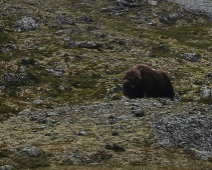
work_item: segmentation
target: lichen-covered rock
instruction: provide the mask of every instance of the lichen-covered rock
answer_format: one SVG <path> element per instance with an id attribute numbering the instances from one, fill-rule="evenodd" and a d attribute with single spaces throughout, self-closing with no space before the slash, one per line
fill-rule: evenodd
<path id="1" fill-rule="evenodd" d="M 49 69 L 46 69 L 47 71 L 56 76 L 60 76 L 59 77 L 63 75 L 64 72 L 62 72 L 64 71 L 59 69 L 53 68 Z"/>
<path id="2" fill-rule="evenodd" d="M 22 73 L 18 74 L 10 73 L 5 72 L 5 73 L 1 75 L 1 83 L 5 85 L 5 86 L 14 85 L 22 85 L 27 84 L 33 82 L 30 78 L 27 73 Z"/>
<path id="3" fill-rule="evenodd" d="M 69 154 L 66 156 L 68 160 L 69 161 L 72 163 L 70 164 L 77 164 L 86 163 L 86 159 L 83 158 L 75 154 Z"/>
<path id="4" fill-rule="evenodd" d="M 19 156 L 23 156 L 36 157 L 41 155 L 42 153 L 43 155 L 43 151 L 42 151 L 38 148 L 34 146 L 30 146 L 23 148 L 18 154 Z"/>
<path id="5" fill-rule="evenodd" d="M 26 109 L 18 113 L 19 116 L 23 116 L 24 117 L 28 115 L 31 115 L 31 110 L 30 109 Z"/>
<path id="6" fill-rule="evenodd" d="M 14 44 L 8 44 L 6 45 L 0 49 L 0 52 L 5 53 L 5 52 L 9 52 L 17 48 L 16 47 Z"/>
<path id="7" fill-rule="evenodd" d="M 159 16 L 158 19 L 160 22 L 167 24 L 169 24 L 176 21 L 178 18 L 179 20 L 180 15 L 177 13 L 167 13 L 169 14 L 164 14 Z"/>
<path id="8" fill-rule="evenodd" d="M 202 86 L 200 89 L 200 96 L 204 98 L 212 98 L 212 88 L 207 86 Z"/>
<path id="9" fill-rule="evenodd" d="M 33 102 L 34 105 L 41 105 L 43 102 L 44 101 L 39 98 L 41 97 L 37 97 Z"/>
<path id="10" fill-rule="evenodd" d="M 211 1 L 209 0 L 199 0 L 201 1 L 192 0 L 186 1 L 188 0 L 167 0 L 178 4 L 190 12 L 197 15 L 202 15 L 206 17 L 211 20 L 212 20 L 212 15 L 211 11 L 212 11 Z"/>
<path id="11" fill-rule="evenodd" d="M 39 28 L 39 24 L 31 17 L 28 17 L 26 16 L 17 21 L 12 24 L 12 27 L 18 31 L 20 32 L 24 31 L 28 31 L 34 29 Z"/>
<path id="12" fill-rule="evenodd" d="M 155 139 L 160 145 L 172 147 L 176 147 L 193 148 L 199 152 L 203 153 L 207 153 L 207 155 L 212 155 L 212 148 L 211 144 L 212 140 L 212 117 L 209 113 L 209 115 L 202 115 L 196 114 L 198 115 L 176 115 L 166 116 L 158 121 L 154 123 L 151 124 L 151 129 Z"/>
<path id="13" fill-rule="evenodd" d="M 0 170 L 13 170 L 15 168 L 11 165 L 2 165 L 4 166 L 0 166 Z"/>
<path id="14" fill-rule="evenodd" d="M 76 42 L 72 39 L 69 37 L 64 37 L 64 47 L 73 48 L 73 47 L 77 47 L 77 42 Z"/>
<path id="15" fill-rule="evenodd" d="M 185 60 L 192 62 L 197 62 L 198 60 L 197 54 L 195 53 L 185 53 L 181 55 Z"/>

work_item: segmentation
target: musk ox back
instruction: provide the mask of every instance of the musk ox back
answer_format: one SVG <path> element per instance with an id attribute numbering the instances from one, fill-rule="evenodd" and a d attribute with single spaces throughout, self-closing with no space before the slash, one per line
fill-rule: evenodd
<path id="1" fill-rule="evenodd" d="M 123 77 L 123 91 L 124 95 L 132 99 L 135 98 L 161 97 L 162 98 L 164 97 L 169 98 L 173 100 L 174 96 L 174 90 L 171 82 L 169 78 L 165 72 L 161 70 L 155 70 L 145 65 L 141 64 L 138 65 L 133 67 L 126 71 L 126 72 Z"/>

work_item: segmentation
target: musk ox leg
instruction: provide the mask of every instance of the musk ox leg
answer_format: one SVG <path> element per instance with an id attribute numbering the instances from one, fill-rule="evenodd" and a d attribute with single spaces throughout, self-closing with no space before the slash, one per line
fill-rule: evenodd
<path id="1" fill-rule="evenodd" d="M 165 90 L 165 96 L 171 98 L 173 101 L 173 99 L 175 95 L 173 87 L 171 82 L 169 78 L 166 73 L 163 72 L 162 75 L 165 81 L 165 87 L 166 85 Z"/>

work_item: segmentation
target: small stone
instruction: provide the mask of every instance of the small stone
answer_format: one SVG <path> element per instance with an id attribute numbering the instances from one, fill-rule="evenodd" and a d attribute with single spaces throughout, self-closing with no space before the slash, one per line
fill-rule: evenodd
<path id="1" fill-rule="evenodd" d="M 112 136 L 118 136 L 119 135 L 117 131 L 113 131 L 115 132 L 112 132 Z"/>
<path id="2" fill-rule="evenodd" d="M 0 152 L 0 158 L 7 157 L 7 155 L 1 151 Z"/>
<path id="3" fill-rule="evenodd" d="M 54 33 L 55 34 L 59 35 L 68 34 L 72 34 L 74 32 L 70 29 L 63 29 L 65 30 L 60 30 Z"/>
<path id="4" fill-rule="evenodd" d="M 0 52 L 5 53 L 5 52 L 9 52 L 16 49 L 16 46 L 12 44 L 9 44 L 5 45 L 2 49 L 1 47 Z"/>
<path id="5" fill-rule="evenodd" d="M 185 60 L 192 62 L 197 62 L 198 60 L 197 54 L 195 53 L 185 53 L 181 55 Z"/>
<path id="6" fill-rule="evenodd" d="M 112 150 L 113 150 L 117 152 L 122 152 L 126 150 L 122 147 L 115 144 L 114 144 L 109 143 L 105 145 L 105 149 Z"/>
<path id="7" fill-rule="evenodd" d="M 93 22 L 93 20 L 89 17 L 85 15 L 81 16 L 80 16 L 75 19 L 79 21 L 82 22 Z"/>
<path id="8" fill-rule="evenodd" d="M 31 112 L 31 110 L 30 109 L 26 109 L 18 113 L 19 116 L 26 116 L 30 114 Z"/>
<path id="9" fill-rule="evenodd" d="M 207 86 L 202 86 L 200 89 L 200 96 L 204 98 L 212 98 L 212 88 L 211 88 Z"/>
<path id="10" fill-rule="evenodd" d="M 64 71 L 63 73 L 63 70 L 58 69 L 54 68 L 50 69 L 46 69 L 46 70 L 54 75 L 59 77 L 63 75 Z"/>
<path id="11" fill-rule="evenodd" d="M 77 47 L 77 42 L 76 42 L 72 39 L 69 37 L 65 37 L 64 40 L 64 47 L 73 48 L 73 47 Z"/>
<path id="12" fill-rule="evenodd" d="M 11 170 L 15 168 L 11 165 L 2 165 L 4 166 L 0 166 L 0 170 Z"/>
<path id="13" fill-rule="evenodd" d="M 115 119 L 115 116 L 113 115 L 111 115 L 107 118 L 110 119 Z"/>
<path id="14" fill-rule="evenodd" d="M 35 105 L 39 105 L 43 103 L 43 99 L 42 101 L 39 97 L 33 101 L 34 106 Z"/>
<path id="15" fill-rule="evenodd" d="M 80 136 L 84 136 L 88 133 L 84 131 L 80 131 L 80 132 L 75 133 Z"/>
<path id="16" fill-rule="evenodd" d="M 145 115 L 145 111 L 143 110 L 133 110 L 132 109 L 131 114 L 133 114 L 137 117 L 143 117 Z"/>
<path id="17" fill-rule="evenodd" d="M 75 164 L 86 163 L 86 159 L 83 158 L 74 154 L 68 154 L 67 157 L 68 160 L 72 162 L 70 163 L 77 165 Z"/>
<path id="18" fill-rule="evenodd" d="M 87 41 L 89 42 L 84 42 L 78 43 L 78 45 L 76 46 L 83 48 L 95 49 L 99 49 L 102 45 L 98 43 L 91 41 Z"/>

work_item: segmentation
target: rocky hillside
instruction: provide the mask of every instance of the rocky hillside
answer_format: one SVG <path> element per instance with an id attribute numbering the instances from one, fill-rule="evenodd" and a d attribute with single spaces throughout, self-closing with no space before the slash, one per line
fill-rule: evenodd
<path id="1" fill-rule="evenodd" d="M 123 0 L 61 0 L 31 1 L 21 0 L 17 1 L 7 0 L 0 0 L 0 65 L 0 99 L 0 127 L 0 170 L 7 169 L 130 169 L 209 169 L 211 165 L 212 149 L 210 145 L 212 138 L 211 131 L 212 77 L 212 59 L 211 55 L 212 33 L 212 23 L 205 14 L 189 11 L 172 2 L 160 1 L 157 6 L 153 6 L 144 1 Z M 163 69 L 169 76 L 178 95 L 174 102 L 164 99 L 144 99 L 130 100 L 122 96 L 121 78 L 125 70 L 139 63 L 144 63 L 156 69 Z"/>

